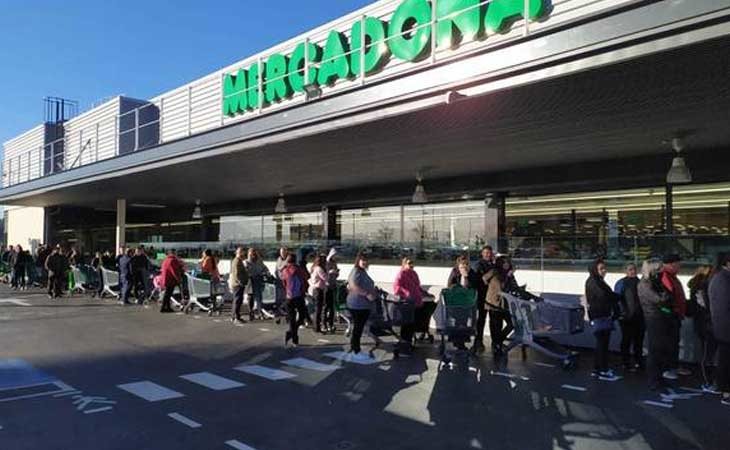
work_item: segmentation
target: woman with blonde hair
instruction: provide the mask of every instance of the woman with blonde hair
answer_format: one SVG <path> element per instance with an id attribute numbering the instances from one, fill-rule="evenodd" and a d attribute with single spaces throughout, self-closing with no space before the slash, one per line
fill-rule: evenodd
<path id="1" fill-rule="evenodd" d="M 256 249 L 252 247 L 248 249 L 247 257 L 244 262 L 244 266 L 249 275 L 249 280 L 246 291 L 249 309 L 249 319 L 254 320 L 256 310 L 260 315 L 263 308 L 263 293 L 266 276 L 270 276 L 270 273 Z"/>

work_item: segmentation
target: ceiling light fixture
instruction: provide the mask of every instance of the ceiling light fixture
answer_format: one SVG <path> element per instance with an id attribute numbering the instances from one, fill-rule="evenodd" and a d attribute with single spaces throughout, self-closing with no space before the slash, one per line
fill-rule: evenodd
<path id="1" fill-rule="evenodd" d="M 420 172 L 417 175 L 417 184 L 414 193 L 412 197 L 412 203 L 417 204 L 423 204 L 429 202 L 426 194 L 425 189 L 422 183 L 423 179 Z"/>
<path id="2" fill-rule="evenodd" d="M 192 215 L 192 219 L 201 219 L 202 217 L 201 202 L 201 200 L 197 199 L 196 202 Z"/>
<path id="3" fill-rule="evenodd" d="M 287 212 L 287 208 L 286 203 L 284 197 L 284 193 L 280 191 L 278 199 L 275 206 L 274 212 L 278 214 L 283 214 Z"/>
<path id="4" fill-rule="evenodd" d="M 672 161 L 672 165 L 668 172 L 666 180 L 667 184 L 675 185 L 678 184 L 688 184 L 692 182 L 692 176 L 690 171 L 686 164 L 684 157 L 680 156 L 685 147 L 682 138 L 673 138 L 671 142 L 672 147 L 676 154 Z"/>

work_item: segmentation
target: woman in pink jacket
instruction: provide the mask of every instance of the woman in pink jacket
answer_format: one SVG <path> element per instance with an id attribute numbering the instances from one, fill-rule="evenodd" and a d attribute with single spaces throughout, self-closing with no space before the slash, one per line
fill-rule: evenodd
<path id="1" fill-rule="evenodd" d="M 421 286 L 420 280 L 417 274 L 413 268 L 414 264 L 412 258 L 407 257 L 402 259 L 402 266 L 396 277 L 393 288 L 395 295 L 405 301 L 413 303 L 417 309 L 421 308 L 423 304 L 423 300 L 424 292 Z M 415 327 L 414 323 L 401 326 L 401 337 L 405 342 L 409 343 L 409 349 L 412 345 L 413 337 Z"/>

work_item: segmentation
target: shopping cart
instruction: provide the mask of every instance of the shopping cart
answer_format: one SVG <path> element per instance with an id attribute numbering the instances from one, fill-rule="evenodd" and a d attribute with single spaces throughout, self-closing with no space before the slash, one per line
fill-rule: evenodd
<path id="1" fill-rule="evenodd" d="M 347 295 L 348 297 L 347 283 L 343 281 L 337 281 L 335 288 L 334 302 L 336 317 L 340 323 L 344 322 L 346 325 L 345 334 L 346 338 L 350 336 L 352 330 L 351 326 L 351 322 L 348 309 L 347 308 Z"/>
<path id="2" fill-rule="evenodd" d="M 441 290 L 440 300 L 437 305 L 433 316 L 435 320 L 437 333 L 441 338 L 440 347 L 441 363 L 440 367 L 451 362 L 458 355 L 465 357 L 467 365 L 470 356 L 465 344 L 475 335 L 476 315 L 476 304 L 477 292 L 473 289 L 467 289 L 459 286 Z M 450 354 L 447 350 L 447 340 L 452 343 L 456 350 Z"/>
<path id="3" fill-rule="evenodd" d="M 413 322 L 415 308 L 412 302 L 403 301 L 383 290 L 378 289 L 378 295 L 374 302 L 374 306 L 368 319 L 367 329 L 369 334 L 375 342 L 375 346 L 370 351 L 371 357 L 374 357 L 374 351 L 382 346 L 383 342 L 383 337 L 389 336 L 395 338 L 393 349 L 394 358 L 399 358 L 401 348 L 405 345 L 411 344 L 402 340 L 399 333 L 394 328 Z"/>
<path id="4" fill-rule="evenodd" d="M 210 280 L 195 277 L 191 274 L 185 273 L 189 294 L 189 298 L 183 309 L 184 314 L 191 312 L 195 307 L 211 316 L 216 313 L 220 316 L 226 300 L 232 298 L 226 282 L 222 280 L 218 282 L 214 282 Z"/>
<path id="5" fill-rule="evenodd" d="M 423 342 L 427 341 L 431 344 L 434 344 L 434 337 L 430 330 L 430 322 L 436 308 L 437 304 L 435 297 L 428 295 L 429 296 L 424 296 L 422 306 L 415 311 L 414 334 L 414 342 Z"/>
<path id="6" fill-rule="evenodd" d="M 552 358 L 558 359 L 566 370 L 575 369 L 577 353 L 565 349 L 554 341 L 553 337 L 577 334 L 583 332 L 584 324 L 585 308 L 579 304 L 569 304 L 533 297 L 529 299 L 520 298 L 518 293 L 512 293 L 502 292 L 502 296 L 508 305 L 514 327 L 514 332 L 510 338 L 510 342 L 505 351 L 508 352 L 518 346 L 529 347 Z"/>

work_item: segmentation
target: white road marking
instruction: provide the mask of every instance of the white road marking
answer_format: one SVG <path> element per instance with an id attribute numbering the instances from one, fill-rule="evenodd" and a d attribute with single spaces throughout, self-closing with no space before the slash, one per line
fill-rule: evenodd
<path id="1" fill-rule="evenodd" d="M 281 361 L 282 363 L 290 366 L 302 368 L 316 371 L 325 372 L 331 372 L 342 367 L 330 364 L 325 364 L 314 361 L 309 359 L 303 358 L 295 358 L 293 359 Z"/>
<path id="2" fill-rule="evenodd" d="M 109 405 L 116 404 L 116 401 L 108 400 L 106 398 L 102 397 L 86 396 L 78 395 L 73 397 L 74 399 L 73 404 L 77 406 L 77 411 L 82 411 L 88 406 L 94 403 Z"/>
<path id="3" fill-rule="evenodd" d="M 703 394 L 706 392 L 701 389 L 692 388 L 686 387 L 680 387 L 680 389 L 690 392 L 695 393 Z"/>
<path id="4" fill-rule="evenodd" d="M 331 341 L 326 339 L 318 339 L 317 342 L 322 343 L 331 343 Z"/>
<path id="5" fill-rule="evenodd" d="M 624 378 L 620 376 L 616 376 L 612 378 L 602 377 L 601 378 L 599 375 L 598 380 L 608 382 L 615 382 L 620 380 Z"/>
<path id="6" fill-rule="evenodd" d="M 202 427 L 202 425 L 176 412 L 174 413 L 169 413 L 168 416 L 169 417 L 191 428 L 198 428 Z"/>
<path id="7" fill-rule="evenodd" d="M 518 379 L 524 381 L 528 381 L 531 379 L 530 378 L 523 376 L 521 376 L 514 374 L 504 372 L 500 372 L 490 371 L 490 375 L 503 377 L 511 379 Z"/>
<path id="8" fill-rule="evenodd" d="M 76 390 L 72 390 L 72 391 L 60 393 L 61 394 L 54 395 L 54 398 L 58 398 L 68 396 L 79 394 L 83 391 Z"/>
<path id="9" fill-rule="evenodd" d="M 53 395 L 63 393 L 67 391 L 64 384 L 60 382 L 51 382 L 49 383 L 40 383 L 23 386 L 8 388 L 0 389 L 0 391 L 11 391 L 17 389 L 21 389 L 40 386 L 48 385 L 56 387 L 58 389 L 50 391 L 33 394 L 23 395 L 12 397 L 8 397 L 0 398 L 0 403 L 13 401 L 34 398 Z"/>
<path id="10" fill-rule="evenodd" d="M 235 370 L 265 378 L 269 380 L 275 381 L 293 378 L 297 377 L 296 375 L 282 370 L 274 369 L 258 365 L 241 365 L 234 368 Z"/>
<path id="11" fill-rule="evenodd" d="M 270 332 L 271 330 L 267 328 L 259 328 L 259 331 L 266 332 Z"/>
<path id="12" fill-rule="evenodd" d="M 375 358 L 373 358 L 368 355 L 364 353 L 360 353 L 358 357 L 352 353 L 341 351 L 327 353 L 325 353 L 324 356 L 352 363 L 363 365 L 369 365 L 381 363 Z"/>
<path id="13" fill-rule="evenodd" d="M 182 375 L 179 377 L 186 380 L 217 391 L 232 389 L 245 386 L 245 384 L 240 382 L 216 375 L 209 372 L 201 372 L 186 375 Z"/>
<path id="14" fill-rule="evenodd" d="M 171 399 L 184 397 L 184 394 L 178 392 L 167 388 L 158 384 L 148 381 L 141 381 L 143 382 L 138 382 L 119 385 L 117 387 L 139 397 L 151 402 L 161 401 Z"/>
<path id="15" fill-rule="evenodd" d="M 230 440 L 225 442 L 225 444 L 229 446 L 238 450 L 257 450 L 253 448 L 236 440 Z"/>
<path id="16" fill-rule="evenodd" d="M 557 367 L 553 364 L 544 363 L 540 362 L 535 362 L 534 365 L 542 367 L 550 368 L 554 368 Z"/>
<path id="17" fill-rule="evenodd" d="M 90 410 L 88 410 L 84 411 L 84 414 L 92 414 L 101 412 L 108 411 L 113 409 L 113 407 L 109 406 L 105 407 L 102 407 Z"/>
<path id="18" fill-rule="evenodd" d="M 220 319 L 214 319 L 213 321 L 216 323 L 220 323 L 223 321 Z"/>
<path id="19" fill-rule="evenodd" d="M 658 402 L 649 400 L 645 400 L 643 403 L 648 405 L 666 408 L 669 409 L 673 408 L 673 404 Z"/>
<path id="20" fill-rule="evenodd" d="M 5 300 L 0 300 L 0 304 L 4 303 L 9 304 L 13 304 L 17 306 L 23 306 L 27 307 L 32 305 L 24 301 L 16 299 L 3 299 Z"/>
<path id="21" fill-rule="evenodd" d="M 583 392 L 586 392 L 587 390 L 588 389 L 584 387 L 571 385 L 567 384 L 563 384 L 561 387 L 565 389 Z"/>

